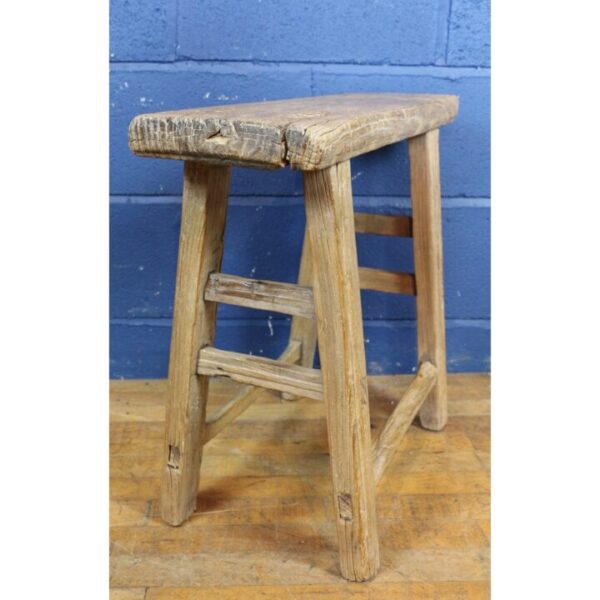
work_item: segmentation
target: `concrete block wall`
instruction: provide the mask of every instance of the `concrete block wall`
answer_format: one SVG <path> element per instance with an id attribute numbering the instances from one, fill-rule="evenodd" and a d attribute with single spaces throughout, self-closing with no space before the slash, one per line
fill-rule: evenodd
<path id="1" fill-rule="evenodd" d="M 448 93 L 460 95 L 461 108 L 457 121 L 441 131 L 441 154 L 448 360 L 451 371 L 489 371 L 490 362 L 489 105 L 489 0 L 323 0 L 318 3 L 305 0 L 111 0 L 110 178 L 111 260 L 111 377 L 165 377 L 167 370 L 180 214 L 182 167 L 181 162 L 134 157 L 127 148 L 127 125 L 135 113 L 355 91 L 382 91 Z M 297 274 L 304 223 L 301 174 L 287 170 L 274 172 L 234 169 L 223 271 L 233 274 L 293 282 Z M 371 373 L 412 372 L 416 363 L 414 299 L 363 291 L 367 362 Z M 385 214 L 408 213 L 409 180 L 406 144 L 377 151 L 351 161 L 356 209 Z M 285 346 L 290 321 L 282 315 L 220 306 L 216 343 L 223 348 L 273 357 Z M 412 269 L 412 251 L 408 240 L 359 236 L 359 259 L 362 265 L 399 270 Z"/>

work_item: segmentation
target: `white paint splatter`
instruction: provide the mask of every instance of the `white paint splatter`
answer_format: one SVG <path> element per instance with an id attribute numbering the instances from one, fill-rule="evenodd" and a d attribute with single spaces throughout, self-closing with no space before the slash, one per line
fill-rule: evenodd
<path id="1" fill-rule="evenodd" d="M 211 94 L 210 92 L 206 92 L 203 97 L 204 99 L 208 99 L 209 98 Z"/>
<path id="2" fill-rule="evenodd" d="M 272 322 L 272 318 L 270 315 L 267 320 L 267 323 L 269 331 L 269 336 L 272 337 L 274 336 L 274 330 Z"/>
<path id="3" fill-rule="evenodd" d="M 352 182 L 353 181 L 364 174 L 364 172 L 360 171 L 359 172 L 355 174 L 355 175 L 351 177 Z"/>
<path id="4" fill-rule="evenodd" d="M 379 374 L 383 373 L 383 369 L 381 365 L 376 361 L 371 361 L 369 364 L 369 372 L 373 374 Z"/>

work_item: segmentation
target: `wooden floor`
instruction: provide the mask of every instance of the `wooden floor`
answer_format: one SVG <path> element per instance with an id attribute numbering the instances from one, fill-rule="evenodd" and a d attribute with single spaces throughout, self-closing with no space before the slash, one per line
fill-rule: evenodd
<path id="1" fill-rule="evenodd" d="M 377 502 L 382 566 L 378 577 L 371 583 L 351 584 L 339 577 L 336 536 L 330 488 L 324 404 L 315 400 L 282 401 L 277 394 L 266 391 L 250 409 L 205 447 L 196 513 L 181 527 L 173 528 L 160 521 L 158 504 L 164 413 L 165 381 L 113 381 L 111 387 L 110 575 L 112 600 L 204 599 L 211 600 L 317 598 L 324 599 L 478 599 L 489 598 L 489 379 L 487 375 L 450 375 L 450 420 L 444 432 L 428 432 L 413 423 L 398 454 L 378 487 Z M 411 378 L 404 376 L 369 378 L 373 435 L 377 434 Z M 209 410 L 227 399 L 238 386 L 230 381 L 213 381 Z"/>

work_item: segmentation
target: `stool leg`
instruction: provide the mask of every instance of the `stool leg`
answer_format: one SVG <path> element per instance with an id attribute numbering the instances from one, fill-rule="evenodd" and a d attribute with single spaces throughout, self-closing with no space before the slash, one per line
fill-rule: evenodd
<path id="1" fill-rule="evenodd" d="M 300 365 L 308 368 L 313 368 L 317 341 L 317 326 L 314 320 L 297 316 L 293 316 L 292 320 L 290 334 L 290 341 L 297 341 L 301 343 L 302 347 L 301 358 L 299 362 Z M 313 274 L 312 255 L 308 233 L 306 230 L 303 243 L 298 280 L 298 285 L 309 287 L 313 287 Z"/>
<path id="2" fill-rule="evenodd" d="M 292 317 L 289 339 L 289 343 L 298 342 L 301 344 L 301 354 L 298 364 L 308 368 L 312 368 L 314 364 L 314 358 L 316 350 L 317 340 L 317 328 L 315 320 L 296 316 Z M 305 231 L 302 249 L 298 281 L 298 285 L 309 287 L 313 287 L 312 274 L 312 259 L 309 240 L 307 231 Z M 283 391 L 280 396 L 285 400 L 292 400 L 297 399 L 297 396 Z"/>
<path id="3" fill-rule="evenodd" d="M 447 422 L 447 387 L 442 246 L 440 180 L 439 165 L 439 130 L 433 130 L 409 140 L 414 253 L 416 286 L 417 330 L 419 363 L 428 360 L 438 368 L 438 380 L 419 412 L 421 424 L 427 429 L 441 430 Z"/>
<path id="4" fill-rule="evenodd" d="M 227 205 L 229 169 L 186 161 L 184 168 L 183 201 L 170 357 L 164 460 L 161 491 L 161 517 L 171 525 L 180 525 L 196 508 L 198 480 L 203 445 L 202 440 L 205 421 L 208 386 L 208 377 L 196 375 L 199 349 L 213 342 L 216 316 L 216 303 L 203 301 L 203 292 L 209 273 L 220 270 Z"/>
<path id="5" fill-rule="evenodd" d="M 374 577 L 379 567 L 379 551 L 371 454 L 371 443 L 366 365 L 365 359 L 349 160 L 323 170 L 304 173 L 307 226 L 312 252 L 314 280 L 314 293 L 327 419 L 331 469 L 342 576 L 353 581 L 363 581 Z"/>

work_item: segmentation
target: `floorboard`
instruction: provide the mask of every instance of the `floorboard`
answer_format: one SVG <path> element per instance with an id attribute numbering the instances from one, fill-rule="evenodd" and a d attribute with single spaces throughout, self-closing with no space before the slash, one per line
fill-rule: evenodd
<path id="1" fill-rule="evenodd" d="M 182 527 L 173 528 L 160 521 L 158 502 L 166 385 L 164 380 L 111 381 L 110 462 L 111 466 L 110 499 L 110 566 L 111 600 L 272 599 L 280 598 L 357 599 L 422 599 L 465 600 L 489 598 L 489 538 L 490 380 L 486 374 L 459 374 L 449 376 L 449 424 L 443 432 L 428 432 L 414 422 L 404 440 L 402 446 L 378 487 L 377 506 L 380 534 L 382 567 L 376 580 L 365 584 L 350 584 L 339 576 L 330 482 L 324 404 L 310 399 L 283 401 L 277 393 L 264 391 L 254 405 L 205 447 L 198 497 L 198 509 Z M 376 437 L 412 378 L 408 376 L 376 376 L 369 379 L 372 431 Z M 218 378 L 211 382 L 209 412 L 236 392 L 238 384 Z"/>

